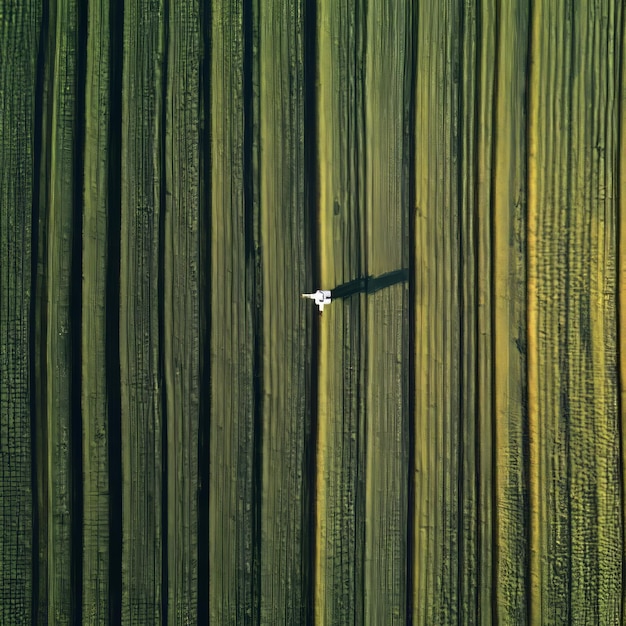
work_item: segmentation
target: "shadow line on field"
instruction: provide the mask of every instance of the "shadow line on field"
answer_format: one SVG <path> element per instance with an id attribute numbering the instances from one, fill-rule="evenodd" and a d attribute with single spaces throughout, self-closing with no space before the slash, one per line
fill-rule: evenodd
<path id="1" fill-rule="evenodd" d="M 372 294 L 380 290 L 402 282 L 408 282 L 409 276 L 409 268 L 398 269 L 375 277 L 371 276 L 358 278 L 339 285 L 331 290 L 331 299 L 344 299 L 356 294 L 361 293 Z"/>

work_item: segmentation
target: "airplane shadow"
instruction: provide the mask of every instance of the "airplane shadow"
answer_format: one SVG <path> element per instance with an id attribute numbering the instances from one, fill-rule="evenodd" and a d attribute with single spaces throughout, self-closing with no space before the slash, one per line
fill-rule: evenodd
<path id="1" fill-rule="evenodd" d="M 399 283 L 408 281 L 409 277 L 409 271 L 407 267 L 403 269 L 391 271 L 376 277 L 370 276 L 360 278 L 341 284 L 331 290 L 331 299 L 344 299 L 356 294 L 361 293 L 371 294 L 383 289 Z"/>

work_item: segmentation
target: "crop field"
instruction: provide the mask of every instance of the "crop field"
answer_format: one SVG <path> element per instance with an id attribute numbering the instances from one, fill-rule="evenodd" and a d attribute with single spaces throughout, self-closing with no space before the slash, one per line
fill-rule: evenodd
<path id="1" fill-rule="evenodd" d="M 421 0 L 0 0 L 0 624 L 510 624 L 626 624 L 626 8 L 621 0 Z M 322 313 L 301 293 L 332 289 L 333 300 Z"/>

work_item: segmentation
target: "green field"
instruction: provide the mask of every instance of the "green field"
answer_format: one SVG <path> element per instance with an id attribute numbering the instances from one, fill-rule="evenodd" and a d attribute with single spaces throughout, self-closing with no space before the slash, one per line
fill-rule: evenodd
<path id="1" fill-rule="evenodd" d="M 626 624 L 626 395 L 626 14 L 620 0 L 440 1 L 324 0 L 46 0 L 0 1 L 0 621 L 4 624 L 607 624 Z M 340 287 L 322 315 L 300 293 Z M 396 276 L 385 289 L 363 289 L 386 276 Z"/>

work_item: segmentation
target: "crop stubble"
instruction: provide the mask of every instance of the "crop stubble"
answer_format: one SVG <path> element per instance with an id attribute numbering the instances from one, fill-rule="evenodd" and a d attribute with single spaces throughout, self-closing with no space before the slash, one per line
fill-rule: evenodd
<path id="1" fill-rule="evenodd" d="M 417 623 L 618 622 L 623 614 L 624 459 L 623 442 L 624 179 L 624 18 L 621 3 L 578 3 L 575 14 L 567 2 L 440 4 L 305 1 L 233 3 L 91 2 L 83 8 L 71 1 L 47 2 L 40 14 L 26 6 L 3 8 L 2 69 L 1 333 L 2 537 L 1 615 L 22 624 L 51 615 L 58 620 L 191 623 L 208 616 L 211 621 Z M 410 282 L 333 302 L 320 319 L 298 292 L 409 267 Z"/>

